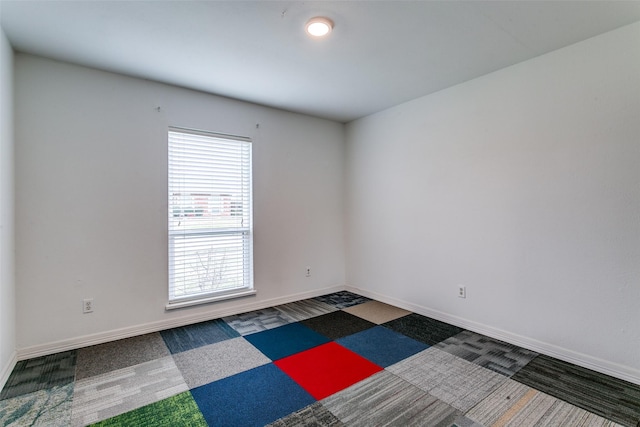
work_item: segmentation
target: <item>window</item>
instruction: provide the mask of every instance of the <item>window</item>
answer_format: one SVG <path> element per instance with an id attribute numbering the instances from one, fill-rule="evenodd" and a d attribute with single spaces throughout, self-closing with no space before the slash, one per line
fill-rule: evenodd
<path id="1" fill-rule="evenodd" d="M 168 134 L 168 188 L 169 280 L 169 308 L 253 293 L 252 248 L 251 139 L 175 128 L 170 128 Z"/>

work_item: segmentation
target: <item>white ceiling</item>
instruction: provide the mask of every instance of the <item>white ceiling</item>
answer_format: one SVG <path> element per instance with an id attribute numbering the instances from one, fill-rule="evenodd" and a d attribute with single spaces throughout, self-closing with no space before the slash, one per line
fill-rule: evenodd
<path id="1" fill-rule="evenodd" d="M 270 106 L 345 122 L 373 113 L 640 20 L 640 1 L 264 1 L 0 1 L 0 23 L 15 50 L 125 74 L 159 81 Z M 327 40 L 310 40 L 303 31 L 306 20 L 317 15 L 329 16 L 335 23 L 334 31 Z"/>

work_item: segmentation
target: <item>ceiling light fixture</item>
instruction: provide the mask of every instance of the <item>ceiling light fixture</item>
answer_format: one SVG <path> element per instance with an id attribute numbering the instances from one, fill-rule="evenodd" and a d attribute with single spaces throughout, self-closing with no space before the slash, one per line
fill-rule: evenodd
<path id="1" fill-rule="evenodd" d="M 315 37 L 323 37 L 327 35 L 332 31 L 334 23 L 329 19 L 325 17 L 315 17 L 310 19 L 307 23 L 305 27 L 306 31 L 310 36 Z"/>

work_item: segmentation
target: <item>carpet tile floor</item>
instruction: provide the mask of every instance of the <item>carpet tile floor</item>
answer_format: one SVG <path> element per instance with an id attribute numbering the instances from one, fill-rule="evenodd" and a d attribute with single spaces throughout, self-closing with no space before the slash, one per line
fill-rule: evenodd
<path id="1" fill-rule="evenodd" d="M 555 426 L 615 426 L 640 427 L 640 386 L 595 372 L 396 307 L 345 291 L 261 310 L 19 362 L 0 393 L 0 426 L 235 426 L 301 427 L 306 426 L 439 426 L 448 427 Z"/>

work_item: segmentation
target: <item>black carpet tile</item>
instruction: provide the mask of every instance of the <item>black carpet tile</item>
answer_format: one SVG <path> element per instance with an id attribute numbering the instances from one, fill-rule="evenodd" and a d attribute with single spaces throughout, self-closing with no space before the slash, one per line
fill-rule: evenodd
<path id="1" fill-rule="evenodd" d="M 640 427 L 640 386 L 581 367 L 546 356 L 541 354 L 515 374 L 512 379 L 611 420 L 628 427 Z"/>
<path id="2" fill-rule="evenodd" d="M 328 338 L 334 340 L 377 326 L 376 324 L 343 311 L 336 311 L 302 321 L 301 323 Z"/>
<path id="3" fill-rule="evenodd" d="M 414 313 L 406 316 L 393 320 L 382 325 L 402 334 L 429 345 L 434 345 L 450 337 L 458 334 L 464 330 L 464 329 L 424 316 Z"/>
<path id="4" fill-rule="evenodd" d="M 341 291 L 330 294 L 314 298 L 316 300 L 333 306 L 340 309 L 360 304 L 371 300 L 366 297 L 347 291 Z"/>
<path id="5" fill-rule="evenodd" d="M 61 386 L 69 384 L 73 382 L 75 377 L 76 359 L 76 351 L 69 351 L 18 362 L 9 377 L 5 386 L 0 394 L 0 400 L 2 400 L 46 389 L 50 389 L 56 386 Z"/>

